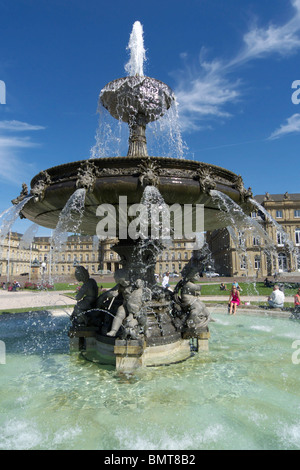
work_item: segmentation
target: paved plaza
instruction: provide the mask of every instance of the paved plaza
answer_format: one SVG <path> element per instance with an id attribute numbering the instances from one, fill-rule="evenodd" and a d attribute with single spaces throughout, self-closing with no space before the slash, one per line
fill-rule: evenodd
<path id="1" fill-rule="evenodd" d="M 76 304 L 76 302 L 72 297 L 72 293 L 69 291 L 44 291 L 40 292 L 24 291 L 10 292 L 4 291 L 0 291 L 0 310 L 5 310 L 27 308 L 29 309 L 41 307 L 41 309 L 47 307 L 47 310 L 55 309 L 61 307 L 71 306 Z M 226 306 L 217 303 L 227 301 L 227 296 L 201 296 L 201 300 L 205 302 L 209 301 L 214 302 L 213 306 L 208 304 L 212 311 L 228 313 Z M 272 313 L 271 310 L 260 309 L 257 305 L 253 306 L 241 306 L 238 310 L 238 314 L 261 314 Z M 242 296 L 242 302 L 260 302 L 263 304 L 266 300 L 266 296 Z M 286 297 L 285 302 L 293 302 L 293 297 Z M 283 316 L 289 315 L 289 313 L 282 312 Z"/>

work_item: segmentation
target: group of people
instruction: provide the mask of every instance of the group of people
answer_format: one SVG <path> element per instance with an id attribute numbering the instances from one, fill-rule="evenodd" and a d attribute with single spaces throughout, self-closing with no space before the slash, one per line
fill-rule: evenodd
<path id="1" fill-rule="evenodd" d="M 17 291 L 21 286 L 19 282 L 15 280 L 13 283 L 7 282 L 9 283 L 3 282 L 2 281 L 1 288 L 4 290 L 13 291 Z"/>
<path id="2" fill-rule="evenodd" d="M 241 300 L 240 293 L 242 290 L 238 283 L 234 280 L 231 287 L 228 303 L 228 313 L 231 315 L 235 315 L 237 311 L 237 307 L 241 304 Z M 283 308 L 285 300 L 285 295 L 278 284 L 274 284 L 272 293 L 268 297 L 268 306 L 271 308 Z M 297 293 L 294 297 L 294 305 L 297 310 L 300 310 L 300 286 Z M 163 276 L 162 286 L 167 289 L 170 289 L 169 278 L 169 274 L 168 272 Z M 224 291 L 228 290 L 225 284 L 222 282 L 220 285 L 220 290 Z M 271 284 L 267 283 L 267 278 L 264 282 L 265 286 L 271 287 Z"/>
<path id="3" fill-rule="evenodd" d="M 237 282 L 233 282 L 229 298 L 228 309 L 229 314 L 236 314 L 237 308 L 241 304 L 240 294 L 241 290 Z M 268 298 L 268 306 L 271 308 L 283 308 L 285 300 L 285 293 L 281 290 L 279 285 L 275 284 L 272 292 Z M 300 286 L 297 292 L 294 296 L 294 308 L 300 311 Z M 223 282 L 220 286 L 220 290 L 227 290 L 227 289 Z"/>

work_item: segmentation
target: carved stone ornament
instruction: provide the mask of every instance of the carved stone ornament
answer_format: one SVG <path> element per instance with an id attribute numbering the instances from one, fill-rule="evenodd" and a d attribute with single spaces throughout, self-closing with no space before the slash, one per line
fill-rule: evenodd
<path id="1" fill-rule="evenodd" d="M 40 173 L 41 177 L 31 190 L 32 195 L 34 196 L 34 200 L 39 202 L 43 201 L 45 194 L 46 189 L 50 186 L 51 182 L 51 179 L 47 171 L 44 171 Z"/>
<path id="2" fill-rule="evenodd" d="M 26 184 L 24 182 L 22 185 L 22 189 L 19 196 L 11 201 L 12 203 L 12 204 L 16 205 L 25 199 L 28 195 L 28 188 Z"/>
<path id="3" fill-rule="evenodd" d="M 83 162 L 80 167 L 78 171 L 76 183 L 76 186 L 79 190 L 79 188 L 83 188 L 87 190 L 87 192 L 92 192 L 97 178 L 97 171 L 96 167 L 94 163 L 88 160 L 84 162 Z"/>
<path id="4" fill-rule="evenodd" d="M 248 198 L 252 198 L 252 200 L 254 196 L 253 193 L 252 189 L 250 186 L 246 192 L 245 196 L 248 200 Z"/>
<path id="5" fill-rule="evenodd" d="M 245 202 L 245 199 L 251 196 L 248 196 L 248 192 L 245 187 L 244 185 L 243 178 L 242 179 L 241 175 L 238 175 L 235 180 L 234 183 L 234 188 L 239 191 L 240 195 L 240 200 L 241 202 Z"/>
<path id="6" fill-rule="evenodd" d="M 209 191 L 212 190 L 216 189 L 216 182 L 214 178 L 213 172 L 211 168 L 204 166 L 200 166 L 200 168 L 198 168 L 194 177 L 199 183 L 201 192 L 209 194 Z"/>
<path id="7" fill-rule="evenodd" d="M 159 183 L 159 175 L 158 177 L 159 166 L 150 158 L 147 159 L 147 160 L 143 162 L 138 166 L 139 170 L 139 181 L 142 186 L 157 186 Z"/>

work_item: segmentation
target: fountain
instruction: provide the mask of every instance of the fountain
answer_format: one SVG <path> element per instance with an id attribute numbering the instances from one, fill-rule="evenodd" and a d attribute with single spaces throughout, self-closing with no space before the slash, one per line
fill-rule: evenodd
<path id="1" fill-rule="evenodd" d="M 103 363 L 115 364 L 118 370 L 130 370 L 137 367 L 167 364 L 187 359 L 191 354 L 190 339 L 196 339 L 198 350 L 207 349 L 209 333 L 210 312 L 200 300 L 195 277 L 201 269 L 205 258 L 203 246 L 196 246 L 192 257 L 182 272 L 182 279 L 173 292 L 156 285 L 154 273 L 155 260 L 163 248 L 189 221 L 189 230 L 183 234 L 192 239 L 198 231 L 212 230 L 226 226 L 227 222 L 222 218 L 218 199 L 215 195 L 220 194 L 234 202 L 244 212 L 249 213 L 253 207 L 249 200 L 253 193 L 245 188 L 241 176 L 220 167 L 205 163 L 161 156 L 149 156 L 147 151 L 146 128 L 148 124 L 162 118 L 175 104 L 175 97 L 171 89 L 159 80 L 143 75 L 144 51 L 141 24 L 135 22 L 129 44 L 131 56 L 126 68 L 130 75 L 110 82 L 100 92 L 99 103 L 116 119 L 129 125 L 129 149 L 126 157 L 91 158 L 83 161 L 68 163 L 42 171 L 32 179 L 30 194 L 24 192 L 14 201 L 21 206 L 20 214 L 35 223 L 55 230 L 58 245 L 63 242 L 61 225 L 76 227 L 77 233 L 102 237 L 114 234 L 119 240 L 114 247 L 121 259 L 122 268 L 115 275 L 116 286 L 99 297 L 88 288 L 90 281 L 88 275 L 78 274 L 86 287 L 88 301 L 81 303 L 86 309 L 79 308 L 74 310 L 69 334 L 72 348 L 78 350 L 83 349 L 97 353 Z M 195 217 L 198 208 L 204 209 L 204 218 L 200 230 Z M 166 218 L 170 221 L 167 233 L 161 229 Z M 134 218 L 136 204 L 141 214 L 137 222 Z"/>

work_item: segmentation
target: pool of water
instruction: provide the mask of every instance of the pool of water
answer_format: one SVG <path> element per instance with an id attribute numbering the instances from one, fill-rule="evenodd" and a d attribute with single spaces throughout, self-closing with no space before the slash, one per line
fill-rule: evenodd
<path id="1" fill-rule="evenodd" d="M 67 333 L 70 319 L 64 315 L 54 315 L 44 313 L 0 315 L 0 338 L 6 345 L 6 364 L 0 364 L 0 449 L 25 449 L 182 450 L 223 449 L 300 449 L 300 366 L 294 341 L 300 340 L 300 321 L 265 317 L 233 316 L 214 314 L 216 322 L 211 325 L 210 350 L 179 364 L 163 367 L 140 370 L 132 375 L 121 375 L 112 368 L 89 362 L 78 354 L 69 354 Z"/>

